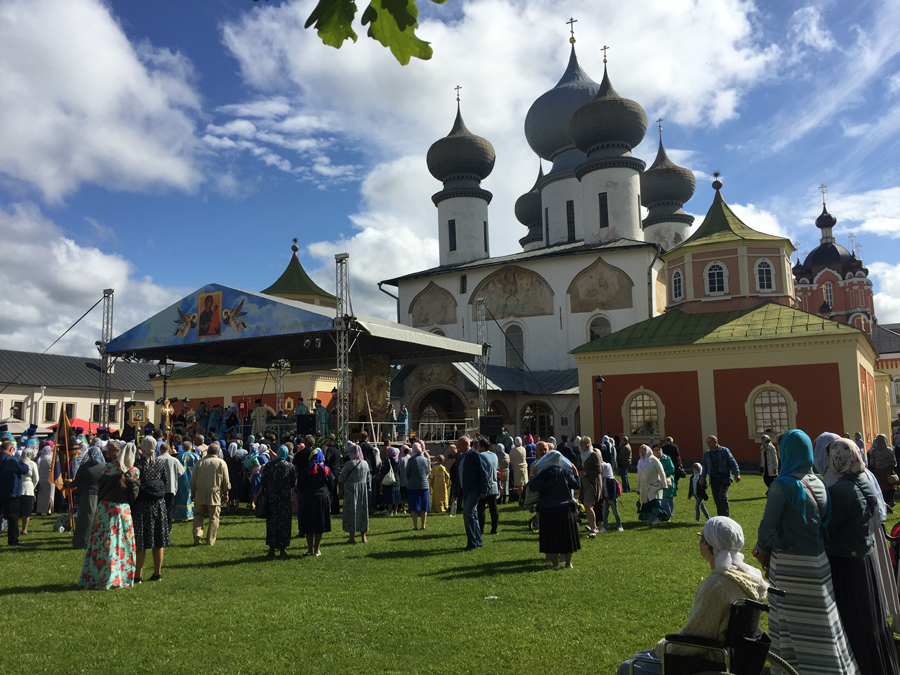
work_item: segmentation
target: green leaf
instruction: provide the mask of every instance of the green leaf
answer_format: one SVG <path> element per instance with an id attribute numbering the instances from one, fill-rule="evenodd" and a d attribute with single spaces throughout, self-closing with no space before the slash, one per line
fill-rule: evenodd
<path id="1" fill-rule="evenodd" d="M 307 20 L 305 29 L 315 24 L 318 35 L 326 45 L 340 48 L 347 39 L 357 40 L 357 34 L 353 31 L 351 24 L 358 10 L 354 0 L 320 0 Z"/>
<path id="2" fill-rule="evenodd" d="M 397 60 L 403 65 L 407 65 L 412 56 L 424 60 L 430 59 L 433 53 L 429 43 L 418 38 L 415 34 L 415 29 L 419 27 L 417 21 L 418 9 L 414 0 L 373 0 L 362 15 L 363 26 L 369 23 L 368 36 L 377 40 L 384 46 L 389 48 Z"/>
<path id="3" fill-rule="evenodd" d="M 433 0 L 431 1 L 437 4 L 443 4 L 448 0 Z"/>

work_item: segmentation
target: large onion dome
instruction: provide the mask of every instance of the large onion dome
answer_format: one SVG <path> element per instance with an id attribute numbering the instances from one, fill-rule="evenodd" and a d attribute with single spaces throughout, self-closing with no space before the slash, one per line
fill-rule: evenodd
<path id="1" fill-rule="evenodd" d="M 480 181 L 490 175 L 494 166 L 495 154 L 493 146 L 485 139 L 469 132 L 458 109 L 455 122 L 449 134 L 432 145 L 427 154 L 427 165 L 430 172 L 437 180 L 444 181 L 453 176 L 474 176 Z"/>
<path id="2" fill-rule="evenodd" d="M 571 51 L 569 62 L 565 72 L 554 88 L 544 93 L 533 103 L 526 116 L 525 125 L 525 134 L 530 147 L 545 160 L 552 161 L 553 157 L 563 151 L 575 148 L 569 133 L 569 123 L 575 111 L 593 99 L 599 89 L 599 85 L 586 74 L 579 65 L 573 44 Z"/>
<path id="3" fill-rule="evenodd" d="M 667 156 L 661 139 L 660 139 L 657 157 L 653 164 L 641 174 L 641 200 L 643 205 L 649 208 L 656 203 L 665 202 L 676 203 L 681 205 L 690 200 L 696 190 L 696 180 L 694 174 L 689 170 L 678 166 Z"/>
<path id="4" fill-rule="evenodd" d="M 849 274 L 855 275 L 860 271 L 867 276 L 868 270 L 856 255 L 834 241 L 831 229 L 836 225 L 837 219 L 829 213 L 823 204 L 823 212 L 814 223 L 822 232 L 821 243 L 809 253 L 803 263 L 794 266 L 793 272 L 798 281 L 805 278 L 810 283 L 820 271 L 827 268 L 834 271 L 843 279 Z"/>
<path id="5" fill-rule="evenodd" d="M 544 175 L 541 167 L 536 181 L 532 189 L 519 197 L 515 204 L 515 216 L 520 223 L 527 226 L 533 223 L 542 221 L 542 201 L 540 191 L 538 186 Z"/>
<path id="6" fill-rule="evenodd" d="M 621 97 L 612 86 L 605 65 L 604 76 L 594 99 L 574 112 L 569 124 L 569 133 L 572 140 L 581 151 L 589 155 L 594 150 L 601 146 L 625 146 L 629 151 L 643 140 L 647 127 L 647 119 L 644 110 L 637 102 Z"/>

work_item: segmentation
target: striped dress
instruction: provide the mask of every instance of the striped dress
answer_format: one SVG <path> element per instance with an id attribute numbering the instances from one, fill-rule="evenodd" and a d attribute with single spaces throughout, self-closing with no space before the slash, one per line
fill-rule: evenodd
<path id="1" fill-rule="evenodd" d="M 772 551 L 769 571 L 771 584 L 785 592 L 785 598 L 770 594 L 769 632 L 772 642 L 772 650 L 794 666 L 801 675 L 861 675 L 847 643 L 835 600 L 829 562 L 824 552 L 815 556 L 804 556 Z M 772 667 L 771 675 L 780 675 L 782 670 Z"/>

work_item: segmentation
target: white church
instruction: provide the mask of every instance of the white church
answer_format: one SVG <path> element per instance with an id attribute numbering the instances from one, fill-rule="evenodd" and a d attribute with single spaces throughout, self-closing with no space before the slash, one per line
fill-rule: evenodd
<path id="1" fill-rule="evenodd" d="M 482 187 L 494 168 L 495 152 L 489 141 L 469 132 L 459 111 L 449 135 L 433 144 L 426 155 L 429 172 L 444 185 L 432 198 L 437 210 L 441 265 L 383 282 L 398 289 L 400 322 L 460 340 L 477 341 L 476 299 L 485 299 L 489 356 L 488 381 L 490 407 L 511 433 L 546 436 L 581 433 L 576 363 L 570 351 L 587 341 L 663 313 L 666 305 L 666 286 L 660 254 L 685 240 L 694 218 L 681 209 L 694 193 L 696 181 L 691 171 L 675 165 L 666 155 L 661 142 L 652 166 L 631 155 L 647 132 L 647 118 L 641 105 L 617 94 L 605 69 L 599 85 L 579 66 L 573 43 L 569 63 L 557 85 L 537 98 L 525 117 L 525 134 L 530 147 L 553 167 L 546 175 L 541 170 L 533 187 L 516 201 L 515 216 L 527 229 L 520 253 L 491 258 L 489 242 L 491 193 Z M 405 366 L 392 384 L 391 396 L 395 409 L 407 405 L 412 422 L 460 421 L 478 416 L 478 375 L 474 363 Z M 642 221 L 642 206 L 649 210 Z"/>

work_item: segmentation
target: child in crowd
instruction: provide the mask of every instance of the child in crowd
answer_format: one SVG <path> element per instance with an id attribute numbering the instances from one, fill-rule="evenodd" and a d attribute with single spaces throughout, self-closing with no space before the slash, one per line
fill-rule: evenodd
<path id="1" fill-rule="evenodd" d="M 693 476 L 691 477 L 688 496 L 689 500 L 692 496 L 695 500 L 695 519 L 694 524 L 700 524 L 700 515 L 702 511 L 707 521 L 710 517 L 704 502 L 708 497 L 705 487 L 700 484 L 702 468 L 701 463 L 694 463 L 693 468 Z"/>

